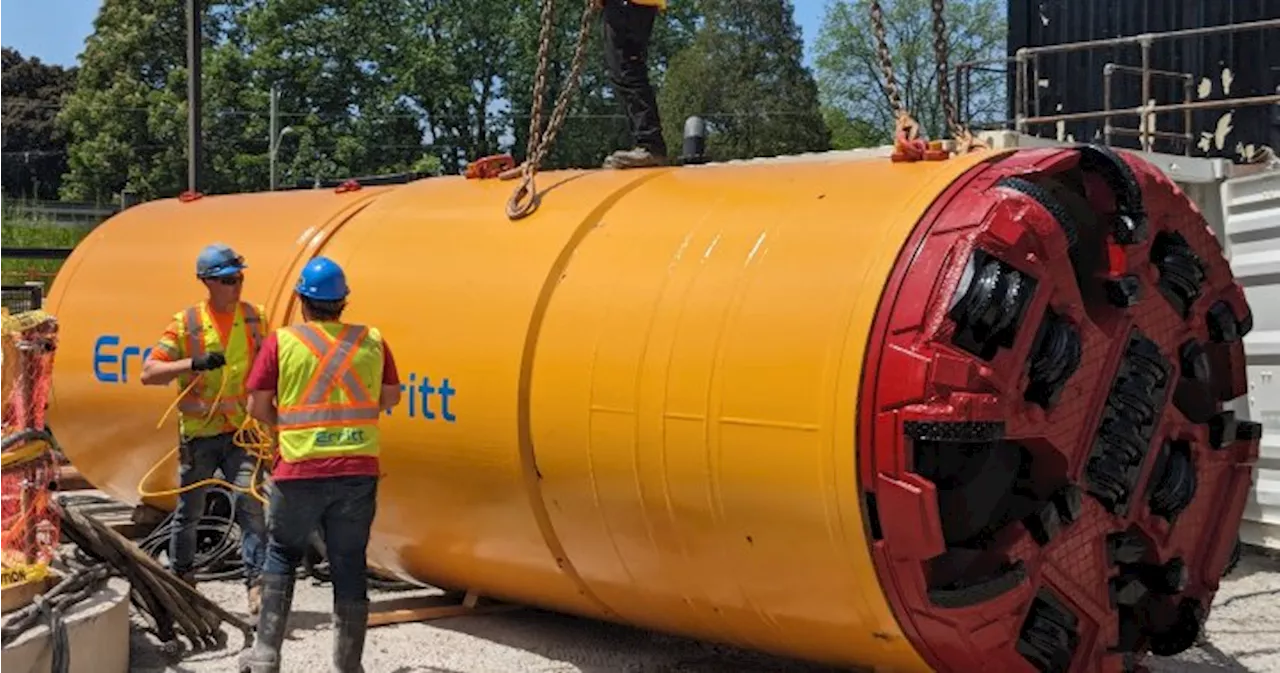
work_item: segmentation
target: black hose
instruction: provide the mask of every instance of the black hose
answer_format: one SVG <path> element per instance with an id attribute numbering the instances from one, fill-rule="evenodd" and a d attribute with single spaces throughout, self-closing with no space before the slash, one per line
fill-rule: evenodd
<path id="1" fill-rule="evenodd" d="M 227 488 L 211 487 L 209 493 L 226 498 L 232 514 L 227 516 L 206 513 L 197 522 L 197 539 L 208 533 L 220 535 L 213 544 L 195 555 L 192 565 L 196 581 L 229 581 L 243 579 L 244 569 L 240 554 L 242 532 L 234 517 L 234 498 Z M 170 538 L 175 531 L 176 515 L 171 512 L 146 536 L 136 544 L 148 555 L 157 559 L 168 551 Z M 318 535 L 312 538 L 313 550 L 322 561 L 305 565 L 298 570 L 299 577 L 310 577 L 318 583 L 331 582 L 323 544 Z M 422 587 L 412 583 L 378 576 L 373 570 L 367 576 L 368 587 L 389 592 L 414 590 Z"/>
<path id="2" fill-rule="evenodd" d="M 229 612 L 168 572 L 155 560 L 131 542 L 93 518 L 55 500 L 54 505 L 62 521 L 62 530 L 68 539 L 90 555 L 113 566 L 129 580 L 132 587 L 131 600 L 155 623 L 157 636 L 168 646 L 177 646 L 175 627 L 196 647 L 221 644 L 225 640 L 219 627 L 226 622 L 242 631 L 247 645 L 253 642 L 253 629 L 250 624 Z"/>
<path id="3" fill-rule="evenodd" d="M 48 621 L 52 646 L 52 673 L 66 673 L 69 669 L 70 656 L 68 635 L 63 615 L 72 606 L 89 598 L 98 591 L 111 574 L 110 567 L 104 563 L 93 566 L 75 569 L 45 594 L 36 596 L 32 603 L 10 614 L 9 621 L 0 632 L 0 641 L 7 646 L 37 624 L 43 618 Z"/>
<path id="4" fill-rule="evenodd" d="M 41 596 L 36 596 L 34 603 L 48 619 L 52 644 L 51 673 L 68 673 L 69 667 L 69 641 L 66 625 L 62 615 L 62 610 L 56 605 L 44 600 Z"/>
<path id="5" fill-rule="evenodd" d="M 235 500 L 230 491 L 224 488 L 212 487 L 208 493 L 226 498 L 231 514 L 227 516 L 204 513 L 196 523 L 198 541 L 210 533 L 218 536 L 212 545 L 196 553 L 192 567 L 197 581 L 228 580 L 244 578 L 243 565 L 239 555 L 240 544 L 242 537 L 240 529 L 234 518 Z M 150 533 L 136 544 L 151 557 L 158 559 L 163 553 L 167 553 L 170 539 L 175 532 L 176 515 L 171 511 Z M 206 508 L 211 503 L 206 499 Z"/>
<path id="6" fill-rule="evenodd" d="M 33 429 L 27 428 L 11 434 L 0 439 L 0 450 L 7 450 L 13 445 L 30 441 L 41 440 L 52 443 L 52 437 L 47 431 L 40 429 Z"/>

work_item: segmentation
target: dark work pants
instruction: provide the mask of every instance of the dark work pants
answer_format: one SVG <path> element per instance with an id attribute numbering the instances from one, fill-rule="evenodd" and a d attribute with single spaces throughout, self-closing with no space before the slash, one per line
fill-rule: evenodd
<path id="1" fill-rule="evenodd" d="M 183 438 L 179 448 L 179 480 L 182 487 L 214 477 L 218 471 L 224 480 L 242 488 L 249 487 L 258 461 L 233 442 L 233 434 L 229 432 L 209 437 Z M 177 575 L 191 570 L 195 560 L 198 537 L 197 523 L 203 517 L 209 485 L 180 493 L 174 515 L 175 521 L 169 549 L 171 568 Z M 261 503 L 252 496 L 241 493 L 233 493 L 234 516 L 241 529 L 241 554 L 246 582 L 252 584 L 256 582 L 265 561 L 266 529 Z"/>
<path id="2" fill-rule="evenodd" d="M 272 482 L 267 517 L 269 536 L 265 573 L 275 575 L 292 575 L 308 548 L 310 535 L 318 528 L 323 536 L 331 573 L 335 604 L 367 602 L 366 557 L 371 528 L 376 512 L 377 476 L 345 476 L 339 477 L 287 480 Z"/>
<path id="3" fill-rule="evenodd" d="M 666 147 L 662 134 L 659 111 L 654 92 L 649 80 L 647 63 L 650 38 L 658 9 L 652 6 L 637 5 L 625 0 L 606 0 L 603 9 L 603 31 L 605 58 L 616 95 L 623 103 L 630 131 L 636 146 L 643 147 L 653 154 L 666 156 Z"/>

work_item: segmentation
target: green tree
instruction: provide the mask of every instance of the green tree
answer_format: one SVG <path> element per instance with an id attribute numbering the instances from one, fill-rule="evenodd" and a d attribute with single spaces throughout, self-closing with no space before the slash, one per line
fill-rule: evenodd
<path id="1" fill-rule="evenodd" d="M 250 96 L 241 103 L 253 111 L 250 135 L 237 143 L 242 153 L 253 148 L 253 164 L 261 167 L 263 177 L 267 166 L 269 93 L 273 84 L 279 86 L 281 125 L 292 128 L 292 137 L 286 136 L 278 155 L 286 179 L 333 178 L 405 171 L 423 155 L 423 138 L 419 114 L 401 94 L 393 62 L 404 55 L 404 26 L 410 4 L 407 0 L 278 0 L 250 5 L 237 19 L 243 31 L 242 44 L 235 50 L 248 56 L 243 76 L 220 80 Z M 267 180 L 257 179 L 251 188 L 264 189 Z"/>
<path id="2" fill-rule="evenodd" d="M 61 189 L 68 199 L 106 201 L 127 187 L 145 198 L 178 194 L 185 186 L 186 90 L 184 3 L 167 0 L 105 0 L 94 23 L 94 32 L 86 42 L 76 87 L 59 116 L 59 123 L 70 136 L 69 169 Z M 230 12 L 215 4 L 203 19 L 204 46 L 208 51 L 225 39 Z M 206 96 L 205 111 L 218 108 L 218 100 Z"/>
<path id="3" fill-rule="evenodd" d="M 388 60 L 399 94 L 420 112 L 430 153 L 439 157 L 441 170 L 457 172 L 470 160 L 497 152 L 508 120 L 499 104 L 505 92 L 504 75 L 510 67 L 516 48 L 511 38 L 513 11 L 512 2 L 495 0 L 430 0 L 408 4 L 398 38 L 404 48 L 397 56 Z"/>
<path id="4" fill-rule="evenodd" d="M 832 149 L 839 150 L 878 146 L 890 142 L 889 134 L 862 119 L 853 118 L 838 108 L 825 105 L 822 110 L 824 120 L 831 133 L 832 139 L 831 143 Z"/>
<path id="5" fill-rule="evenodd" d="M 816 63 L 823 102 L 829 109 L 828 120 L 837 125 L 853 125 L 874 131 L 868 135 L 855 134 L 856 141 L 872 145 L 890 141 L 894 120 L 870 20 L 870 0 L 835 0 L 827 6 L 816 46 Z M 944 111 L 939 96 L 930 0 L 886 0 L 882 2 L 888 47 L 903 103 L 922 127 L 922 133 L 933 139 L 946 136 Z M 945 4 L 950 67 L 968 61 L 1004 58 L 1006 24 L 1001 11 L 1003 4 L 993 0 L 951 0 Z M 1004 76 L 998 73 L 973 72 L 966 107 L 973 127 L 1003 119 L 1005 106 Z M 956 95 L 953 78 L 950 94 Z"/>
<path id="6" fill-rule="evenodd" d="M 621 103 L 615 98 L 604 59 L 601 20 L 598 13 L 590 29 L 579 91 L 570 103 L 569 114 L 552 150 L 544 161 L 543 167 L 596 167 L 613 151 L 631 144 Z M 516 50 L 506 76 L 506 91 L 510 106 L 509 119 L 515 153 L 521 158 L 526 150 L 537 58 L 540 21 L 538 0 L 521 0 L 514 4 L 512 32 Z M 665 86 L 673 57 L 691 43 L 701 16 L 701 2 L 694 0 L 676 0 L 657 17 L 650 44 L 648 64 L 651 82 L 660 95 Z M 547 88 L 543 97 L 544 125 L 548 122 L 557 96 L 569 72 L 580 25 L 581 2 L 558 3 L 556 29 L 547 75 Z M 663 118 L 669 113 L 662 107 Z"/>
<path id="7" fill-rule="evenodd" d="M 790 0 L 702 0 L 704 20 L 692 44 L 673 59 L 661 95 L 666 138 L 673 147 L 679 147 L 684 119 L 692 114 L 702 116 L 708 124 L 708 152 L 717 159 L 769 156 L 830 149 L 830 134 L 819 107 L 817 86 L 810 71 L 802 65 L 803 45 Z"/>
<path id="8" fill-rule="evenodd" d="M 281 125 L 292 127 L 279 152 L 282 184 L 312 178 L 331 178 L 403 171 L 422 160 L 424 151 L 421 115 L 404 96 L 394 68 L 388 65 L 402 57 L 409 0 L 380 2 L 375 0 L 229 0 L 206 4 L 204 20 L 202 125 L 205 156 L 203 192 L 212 193 L 266 189 L 268 183 L 269 101 L 272 84 L 280 85 Z M 72 198 L 107 200 L 126 187 L 146 198 L 174 195 L 186 187 L 186 103 L 185 12 L 183 3 L 164 0 L 105 0 L 85 49 L 81 76 L 59 119 L 72 138 L 69 171 L 63 193 Z"/>
<path id="9" fill-rule="evenodd" d="M 74 87 L 76 70 L 44 64 L 37 58 L 26 59 L 14 49 L 4 47 L 2 84 L 3 104 L 3 190 L 5 195 L 47 199 L 57 198 L 62 174 L 66 169 L 66 138 L 55 125 L 56 114 L 64 98 Z"/>

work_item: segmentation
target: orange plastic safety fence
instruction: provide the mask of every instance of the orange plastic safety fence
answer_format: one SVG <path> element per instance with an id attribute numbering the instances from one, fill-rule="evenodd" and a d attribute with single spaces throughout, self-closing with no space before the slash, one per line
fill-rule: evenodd
<path id="1" fill-rule="evenodd" d="M 54 442 L 45 425 L 45 414 L 50 390 L 54 355 L 57 343 L 57 322 L 52 316 L 41 311 L 31 311 L 13 315 L 4 315 L 0 337 L 3 347 L 3 388 L 0 397 L 3 401 L 3 470 L 0 474 L 0 543 L 3 572 L 0 581 L 5 585 L 40 575 L 56 551 L 59 541 L 59 520 L 50 503 L 52 491 L 56 489 L 60 465 Z"/>

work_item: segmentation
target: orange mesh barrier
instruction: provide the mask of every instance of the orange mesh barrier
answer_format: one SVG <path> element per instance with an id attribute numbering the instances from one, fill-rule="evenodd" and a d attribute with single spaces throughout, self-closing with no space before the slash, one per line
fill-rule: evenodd
<path id="1" fill-rule="evenodd" d="M 5 311 L 1 338 L 3 345 L 3 426 L 2 473 L 0 477 L 0 544 L 3 570 L 0 581 L 5 586 L 29 579 L 37 579 L 45 573 L 59 541 L 59 521 L 50 506 L 51 491 L 55 489 L 59 470 L 59 462 L 54 440 L 45 427 L 45 415 L 50 389 L 53 361 L 57 340 L 57 322 L 52 316 L 42 311 L 30 311 L 11 316 Z"/>

